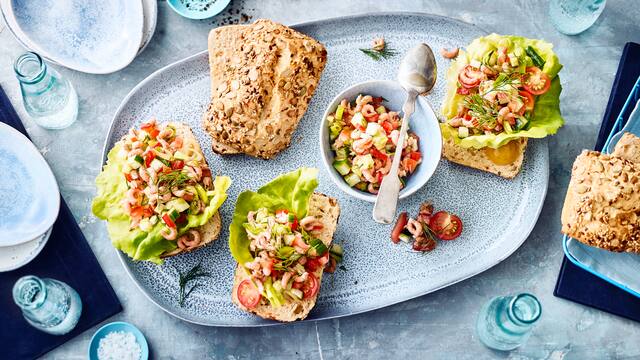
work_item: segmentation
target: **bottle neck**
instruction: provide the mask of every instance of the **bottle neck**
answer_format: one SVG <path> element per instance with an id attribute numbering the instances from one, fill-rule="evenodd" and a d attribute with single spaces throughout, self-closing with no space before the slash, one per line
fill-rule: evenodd
<path id="1" fill-rule="evenodd" d="M 510 321 L 519 326 L 524 327 L 530 327 L 539 319 L 542 310 L 539 302 L 535 296 L 527 293 L 523 293 L 513 297 L 508 304 L 507 314 Z"/>
<path id="2" fill-rule="evenodd" d="M 14 301 L 18 306 L 24 310 L 31 310 L 36 309 L 44 303 L 47 297 L 47 290 L 45 282 L 41 279 L 35 276 L 26 276 L 19 279 L 13 287 L 13 295 Z"/>
<path id="3" fill-rule="evenodd" d="M 22 88 L 27 89 L 31 92 L 46 90 L 50 86 L 52 78 L 47 66 L 43 59 L 36 53 L 32 52 L 27 52 L 17 58 L 14 64 L 14 71 L 16 76 L 19 81 Z"/>

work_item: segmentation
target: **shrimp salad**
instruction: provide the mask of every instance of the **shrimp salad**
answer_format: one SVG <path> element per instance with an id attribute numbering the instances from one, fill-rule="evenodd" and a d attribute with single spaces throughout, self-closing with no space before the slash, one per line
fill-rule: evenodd
<path id="1" fill-rule="evenodd" d="M 399 114 L 386 108 L 383 104 L 384 98 L 368 95 L 359 95 L 353 105 L 344 98 L 333 114 L 327 117 L 331 147 L 334 152 L 334 159 L 333 166 L 350 186 L 376 195 L 383 178 L 389 173 L 393 157 L 397 146 L 401 121 Z M 399 172 L 400 179 L 403 185 L 407 176 L 413 173 L 422 160 L 422 156 L 419 150 L 419 137 L 414 133 L 409 131 L 402 147 L 402 155 Z"/>
<path id="2" fill-rule="evenodd" d="M 187 224 L 189 215 L 200 215 L 209 203 L 213 188 L 212 174 L 201 152 L 195 149 L 192 143 L 186 146 L 183 136 L 178 135 L 175 127 L 171 125 L 160 126 L 153 120 L 142 125 L 140 130 L 132 129 L 123 139 L 123 144 L 119 154 L 126 162 L 122 169 L 128 188 L 126 195 L 121 204 L 125 212 L 130 218 L 130 229 L 138 228 L 148 233 L 158 222 L 164 225 L 160 233 L 165 240 L 174 241 L 179 249 L 193 249 L 202 243 L 202 237 L 197 229 L 189 229 L 180 236 L 182 227 Z"/>
<path id="3" fill-rule="evenodd" d="M 337 245 L 328 246 L 315 236 L 323 229 L 323 223 L 311 215 L 298 220 L 293 213 L 283 209 L 272 212 L 265 208 L 247 213 L 247 221 L 243 225 L 250 242 L 249 249 L 254 260 L 242 264 L 251 276 L 239 284 L 236 295 L 241 304 L 248 308 L 254 308 L 262 302 L 278 307 L 288 302 L 312 298 L 317 294 L 319 289 L 318 276 L 326 266 L 342 258 L 342 248 Z"/>

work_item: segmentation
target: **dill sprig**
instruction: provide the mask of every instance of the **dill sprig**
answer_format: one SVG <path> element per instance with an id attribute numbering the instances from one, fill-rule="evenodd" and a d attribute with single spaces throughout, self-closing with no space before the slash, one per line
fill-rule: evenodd
<path id="1" fill-rule="evenodd" d="M 489 92 L 494 91 L 510 91 L 516 89 L 518 84 L 520 81 L 520 77 L 518 73 L 510 73 L 508 74 L 502 73 L 495 79 Z"/>
<path id="2" fill-rule="evenodd" d="M 178 272 L 179 278 L 179 298 L 178 302 L 181 308 L 186 300 L 193 291 L 197 288 L 201 286 L 201 284 L 195 284 L 187 290 L 187 285 L 191 282 L 196 280 L 200 278 L 212 276 L 207 271 L 202 270 L 201 263 L 199 263 L 185 273 L 181 273 L 176 267 L 176 272 Z"/>
<path id="3" fill-rule="evenodd" d="M 497 112 L 493 107 L 491 103 L 478 94 L 472 94 L 465 97 L 464 102 L 464 106 L 469 109 L 470 114 L 478 120 L 479 125 L 488 124 L 493 124 L 496 120 L 497 116 Z"/>
<path id="4" fill-rule="evenodd" d="M 394 56 L 398 54 L 397 50 L 389 47 L 387 43 L 385 43 L 383 48 L 379 50 L 372 48 L 360 48 L 359 50 L 363 52 L 366 55 L 372 58 L 373 60 L 378 61 L 382 59 L 386 59 Z"/>
<path id="5" fill-rule="evenodd" d="M 184 184 L 190 180 L 187 174 L 179 170 L 175 170 L 168 173 L 162 173 L 158 175 L 158 184 L 166 186 L 165 192 L 169 192 L 174 188 L 181 188 Z"/>

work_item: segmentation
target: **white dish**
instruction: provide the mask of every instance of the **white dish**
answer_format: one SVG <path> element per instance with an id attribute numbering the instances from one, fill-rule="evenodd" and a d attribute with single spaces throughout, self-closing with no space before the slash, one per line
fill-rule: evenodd
<path id="1" fill-rule="evenodd" d="M 82 72 L 100 74 L 112 73 L 125 67 L 134 59 L 141 47 L 143 36 L 143 7 L 141 1 L 119 0 L 105 1 L 89 0 L 0 0 L 0 8 L 10 30 L 23 46 L 60 65 Z"/>
<path id="2" fill-rule="evenodd" d="M 13 128 L 0 122 L 0 168 L 2 172 L 0 179 L 0 232 L 0 247 L 16 245 L 30 241 L 45 233 L 54 223 L 58 215 L 60 204 L 60 196 L 58 186 L 55 178 L 47 163 L 32 143 L 22 134 Z"/>
<path id="3" fill-rule="evenodd" d="M 142 0 L 143 12 L 144 16 L 143 25 L 143 35 L 142 40 L 138 54 L 140 54 L 147 46 L 151 40 L 154 34 L 156 28 L 157 22 L 157 13 L 158 9 L 156 0 Z"/>
<path id="4" fill-rule="evenodd" d="M 17 269 L 27 264 L 35 258 L 39 254 L 46 244 L 51 234 L 52 227 L 43 234 L 30 241 L 21 244 L 5 247 L 0 247 L 0 272 L 5 272 Z"/>

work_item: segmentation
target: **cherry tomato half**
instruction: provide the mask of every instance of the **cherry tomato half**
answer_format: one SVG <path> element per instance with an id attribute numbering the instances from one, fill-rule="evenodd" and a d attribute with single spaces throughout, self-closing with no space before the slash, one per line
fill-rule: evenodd
<path id="1" fill-rule="evenodd" d="M 459 74 L 458 79 L 462 87 L 469 89 L 475 88 L 479 85 L 483 78 L 483 74 L 481 71 L 474 68 L 470 65 L 466 65 Z"/>
<path id="2" fill-rule="evenodd" d="M 519 91 L 519 95 L 522 97 L 525 104 L 525 109 L 528 111 L 532 111 L 534 108 L 535 103 L 535 99 L 533 95 L 530 93 L 526 91 Z"/>
<path id="3" fill-rule="evenodd" d="M 308 277 L 307 279 L 300 290 L 302 290 L 304 295 L 302 299 L 307 299 L 312 297 L 316 295 L 318 292 L 319 286 L 317 278 L 311 273 L 308 273 Z"/>
<path id="4" fill-rule="evenodd" d="M 262 296 L 259 292 L 255 285 L 248 279 L 246 279 L 240 283 L 237 289 L 237 297 L 241 304 L 247 308 L 255 308 L 260 301 Z"/>
<path id="5" fill-rule="evenodd" d="M 533 95 L 539 95 L 543 94 L 548 91 L 550 86 L 551 80 L 547 74 L 541 71 L 538 67 L 533 66 L 526 68 L 526 72 L 523 78 L 523 85 L 524 89 Z"/>
<path id="6" fill-rule="evenodd" d="M 408 222 L 407 212 L 402 212 L 399 216 L 392 232 L 391 237 L 392 242 L 397 244 L 400 240 L 399 236 Z"/>
<path id="7" fill-rule="evenodd" d="M 429 228 L 434 232 L 436 236 L 442 240 L 453 240 L 459 236 L 463 228 L 461 219 L 457 216 L 446 211 L 439 211 L 433 215 L 430 221 Z"/>

